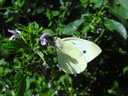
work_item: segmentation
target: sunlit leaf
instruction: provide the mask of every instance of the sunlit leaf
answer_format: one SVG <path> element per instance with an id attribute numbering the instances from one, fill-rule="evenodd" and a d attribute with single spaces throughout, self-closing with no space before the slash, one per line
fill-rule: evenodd
<path id="1" fill-rule="evenodd" d="M 7 23 L 12 21 L 14 18 L 13 16 L 9 18 L 5 21 Z"/>
<path id="2" fill-rule="evenodd" d="M 112 5 L 113 4 L 109 11 L 114 15 L 120 19 L 124 18 L 122 19 L 128 19 L 128 7 L 126 9 L 127 4 L 128 5 L 127 2 L 126 4 L 127 0 L 119 0 L 121 4 L 122 5 L 118 6 L 116 4 L 117 0 L 113 0 L 112 3 L 113 1 Z M 125 3 L 125 4 L 124 5 L 124 3 Z M 124 8 L 124 6 L 125 6 L 125 7 Z"/>
<path id="3" fill-rule="evenodd" d="M 0 65 L 7 65 L 9 63 L 4 60 L 4 59 L 0 59 Z"/>
<path id="4" fill-rule="evenodd" d="M 118 33 L 121 37 L 122 39 L 123 37 L 122 41 L 123 39 L 122 43 L 126 43 L 127 36 L 127 32 L 124 26 L 122 26 L 124 25 L 114 20 L 110 19 L 109 18 L 106 22 L 105 26 L 111 31 L 113 32 L 114 31 Z"/>
<path id="5" fill-rule="evenodd" d="M 85 20 L 86 19 L 83 18 L 79 19 L 70 23 L 65 27 L 63 32 L 61 33 L 67 35 L 72 35 L 78 28 Z"/>
<path id="6" fill-rule="evenodd" d="M 0 0 L 0 7 L 1 7 L 5 4 L 6 0 Z"/>
<path id="7" fill-rule="evenodd" d="M 72 80 L 68 74 L 64 74 L 66 75 L 61 76 L 58 81 L 58 83 L 62 83 L 63 85 L 67 85 L 72 83 Z"/>
<path id="8" fill-rule="evenodd" d="M 128 70 L 128 66 L 126 66 L 125 68 L 124 66 L 123 73 L 124 75 Z"/>
<path id="9" fill-rule="evenodd" d="M 116 81 L 114 81 L 114 86 L 117 87 L 118 87 L 118 82 Z"/>
<path id="10" fill-rule="evenodd" d="M 126 0 L 118 0 L 123 7 L 127 10 L 128 10 L 128 1 Z"/>
<path id="11" fill-rule="evenodd" d="M 43 94 L 42 96 L 54 96 L 54 94 L 55 90 L 51 88 L 44 93 Z"/>
<path id="12" fill-rule="evenodd" d="M 89 2 L 94 4 L 94 8 L 100 8 L 102 5 L 104 1 L 105 0 L 89 0 L 91 1 Z"/>

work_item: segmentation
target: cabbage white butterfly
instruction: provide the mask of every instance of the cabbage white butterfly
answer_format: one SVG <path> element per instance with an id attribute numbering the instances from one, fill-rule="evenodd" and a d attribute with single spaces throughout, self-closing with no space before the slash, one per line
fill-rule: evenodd
<path id="1" fill-rule="evenodd" d="M 87 63 L 91 61 L 100 54 L 102 50 L 101 49 L 99 46 L 94 43 L 90 41 L 78 38 L 69 37 L 67 38 L 62 38 L 64 39 L 57 38 L 55 42 L 57 47 L 58 63 L 58 64 L 62 69 L 64 72 L 72 74 L 77 74 L 83 72 L 87 66 Z"/>

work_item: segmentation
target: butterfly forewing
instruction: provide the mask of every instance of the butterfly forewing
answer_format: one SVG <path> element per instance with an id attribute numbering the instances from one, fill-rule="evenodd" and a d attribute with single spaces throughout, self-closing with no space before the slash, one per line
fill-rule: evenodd
<path id="1" fill-rule="evenodd" d="M 80 73 L 85 70 L 85 69 L 87 66 L 87 62 L 85 57 L 81 51 L 76 47 L 68 41 L 67 41 L 60 39 L 63 40 L 59 42 L 59 46 L 61 47 L 57 48 L 58 59 L 58 63 L 61 68 L 67 73 L 76 74 L 76 73 Z"/>
<path id="2" fill-rule="evenodd" d="M 70 42 L 72 44 L 82 52 L 85 57 L 87 61 L 88 62 L 89 62 L 99 55 L 101 52 L 101 50 L 99 46 L 92 42 L 87 40 L 76 38 L 65 38 L 62 40 Z"/>

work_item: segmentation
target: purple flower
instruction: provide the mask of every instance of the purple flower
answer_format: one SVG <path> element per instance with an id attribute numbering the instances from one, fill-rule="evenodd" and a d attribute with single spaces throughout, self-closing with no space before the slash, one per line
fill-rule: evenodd
<path id="1" fill-rule="evenodd" d="M 60 18 L 63 16 L 59 15 L 59 19 Z"/>
<path id="2" fill-rule="evenodd" d="M 91 39 L 92 37 L 93 36 L 88 36 L 88 39 Z"/>
<path id="3" fill-rule="evenodd" d="M 93 5 L 93 4 L 89 4 L 89 5 L 92 9 Z"/>
<path id="4" fill-rule="evenodd" d="M 6 85 L 6 88 L 9 89 L 9 85 Z"/>
<path id="5" fill-rule="evenodd" d="M 74 74 L 75 77 L 77 77 L 77 74 Z"/>
<path id="6" fill-rule="evenodd" d="M 49 33 L 44 33 L 44 34 L 40 36 L 41 44 L 43 46 L 47 44 L 46 36 L 47 37 L 51 34 Z"/>
<path id="7" fill-rule="evenodd" d="M 75 96 L 77 96 L 76 92 L 74 95 Z"/>
<path id="8" fill-rule="evenodd" d="M 103 29 L 99 28 L 96 30 L 97 35 L 98 33 L 99 35 L 99 32 Z"/>
<path id="9" fill-rule="evenodd" d="M 6 88 L 3 88 L 2 90 L 5 94 L 7 90 L 6 89 Z"/>
<path id="10" fill-rule="evenodd" d="M 15 40 L 15 38 L 19 38 L 21 36 L 19 36 L 21 33 L 17 28 L 16 31 L 8 29 L 8 32 L 14 34 L 7 40 L 11 41 L 9 40 Z"/>
<path id="11" fill-rule="evenodd" d="M 120 6 L 120 3 L 118 2 L 115 3 L 117 4 L 115 5 Z"/>
<path id="12" fill-rule="evenodd" d="M 63 3 L 65 2 L 60 2 L 61 5 L 65 4 Z"/>
<path id="13" fill-rule="evenodd" d="M 73 38 L 77 38 L 77 36 L 73 34 L 72 36 Z"/>
<path id="14" fill-rule="evenodd" d="M 48 84 L 48 88 L 51 88 L 52 85 L 49 83 Z"/>
<path id="15" fill-rule="evenodd" d="M 55 96 L 57 96 L 58 92 L 57 89 L 54 93 Z"/>
<path id="16" fill-rule="evenodd" d="M 49 66 L 44 66 L 43 71 L 43 73 L 46 77 L 47 73 L 47 68 L 48 70 Z"/>
<path id="17" fill-rule="evenodd" d="M 62 6 L 59 7 L 62 8 Z"/>

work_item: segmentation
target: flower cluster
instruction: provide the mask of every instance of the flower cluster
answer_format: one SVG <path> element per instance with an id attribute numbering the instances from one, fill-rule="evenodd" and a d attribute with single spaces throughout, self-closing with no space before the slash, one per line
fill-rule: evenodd
<path id="1" fill-rule="evenodd" d="M 8 32 L 14 34 L 7 40 L 12 41 L 10 40 L 15 40 L 16 38 L 19 39 L 20 38 L 21 30 L 20 32 L 17 28 L 16 31 L 8 29 Z M 47 37 L 51 34 L 49 33 L 44 33 L 44 34 L 40 36 L 41 44 L 43 46 L 47 44 L 46 36 Z"/>

